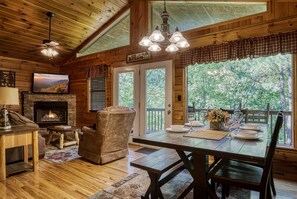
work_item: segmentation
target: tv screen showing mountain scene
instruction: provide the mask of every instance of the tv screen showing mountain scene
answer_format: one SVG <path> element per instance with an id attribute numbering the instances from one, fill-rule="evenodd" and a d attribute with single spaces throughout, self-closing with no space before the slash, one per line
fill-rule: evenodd
<path id="1" fill-rule="evenodd" d="M 33 73 L 33 86 L 32 91 L 35 93 L 69 93 L 69 87 L 68 89 L 69 83 L 69 75 L 57 74 L 47 74 L 37 73 Z"/>

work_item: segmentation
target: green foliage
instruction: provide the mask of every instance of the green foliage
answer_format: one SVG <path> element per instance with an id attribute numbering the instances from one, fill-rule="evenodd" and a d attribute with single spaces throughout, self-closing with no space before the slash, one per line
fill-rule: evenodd
<path id="1" fill-rule="evenodd" d="M 190 106 L 194 102 L 196 108 L 235 108 L 241 103 L 243 108 L 254 109 L 265 109 L 268 102 L 272 110 L 279 110 L 283 109 L 282 104 L 282 97 L 284 98 L 285 110 L 291 110 L 290 93 L 289 86 L 291 78 L 292 59 L 292 55 L 275 55 L 277 56 L 255 58 L 253 59 L 245 59 L 233 61 L 228 61 L 219 63 L 199 64 L 188 66 L 188 103 Z M 280 78 L 280 69 L 283 69 L 283 77 L 284 81 L 282 82 Z M 282 94 L 281 84 L 283 87 L 283 92 Z"/>

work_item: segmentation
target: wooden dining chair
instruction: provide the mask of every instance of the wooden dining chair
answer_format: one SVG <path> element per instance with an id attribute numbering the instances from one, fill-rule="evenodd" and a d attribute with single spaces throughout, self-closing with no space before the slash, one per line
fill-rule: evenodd
<path id="1" fill-rule="evenodd" d="M 271 174 L 272 162 L 279 135 L 280 129 L 283 123 L 283 113 L 279 112 L 269 147 L 268 152 L 266 156 L 263 168 L 248 163 L 230 160 L 223 160 L 217 164 L 221 164 L 217 171 L 210 171 L 208 175 L 212 182 L 214 182 L 222 184 L 222 190 L 224 190 L 226 186 L 234 186 L 239 187 L 250 190 L 258 191 L 260 194 L 260 199 L 272 198 L 271 187 Z M 225 198 L 225 193 L 222 193 L 222 198 Z"/>

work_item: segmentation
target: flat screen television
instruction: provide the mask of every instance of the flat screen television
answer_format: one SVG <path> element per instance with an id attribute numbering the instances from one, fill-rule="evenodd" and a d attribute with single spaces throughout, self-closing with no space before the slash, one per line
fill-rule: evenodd
<path id="1" fill-rule="evenodd" d="M 69 92 L 69 75 L 65 74 L 53 74 L 37 73 L 33 73 L 33 79 L 32 88 L 32 92 L 37 93 L 42 93 L 61 94 L 68 94 Z"/>

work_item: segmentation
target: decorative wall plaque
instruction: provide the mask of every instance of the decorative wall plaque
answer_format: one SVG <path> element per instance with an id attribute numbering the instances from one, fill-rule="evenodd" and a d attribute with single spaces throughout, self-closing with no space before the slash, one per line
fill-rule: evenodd
<path id="1" fill-rule="evenodd" d="M 0 86 L 3 87 L 15 87 L 15 73 L 14 71 L 10 71 L 0 70 Z"/>
<path id="2" fill-rule="evenodd" d="M 152 59 L 151 58 L 151 52 L 149 51 L 144 51 L 146 52 L 141 52 L 128 55 L 127 56 L 126 61 L 127 63 L 139 61 Z"/>

